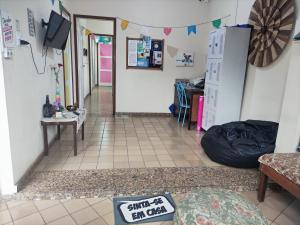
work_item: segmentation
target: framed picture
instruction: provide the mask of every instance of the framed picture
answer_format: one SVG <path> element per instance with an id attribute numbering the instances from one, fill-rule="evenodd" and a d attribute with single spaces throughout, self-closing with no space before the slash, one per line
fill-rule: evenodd
<path id="1" fill-rule="evenodd" d="M 179 52 L 178 54 L 177 52 L 176 61 L 176 66 L 179 67 L 190 67 L 194 66 L 194 53 L 188 52 Z"/>
<path id="2" fill-rule="evenodd" d="M 150 37 L 138 38 L 128 38 L 127 36 L 127 45 L 126 49 L 127 54 L 126 57 L 127 65 L 127 69 L 134 69 L 163 70 L 164 50 L 164 40 L 152 39 Z"/>

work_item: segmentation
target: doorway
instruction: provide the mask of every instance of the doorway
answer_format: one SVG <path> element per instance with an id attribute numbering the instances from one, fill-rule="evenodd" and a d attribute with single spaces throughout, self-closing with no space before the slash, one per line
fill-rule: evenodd
<path id="1" fill-rule="evenodd" d="M 116 18 L 84 15 L 78 15 L 74 14 L 74 32 L 75 40 L 74 38 L 75 50 L 75 77 L 77 78 L 76 89 L 79 93 L 76 97 L 80 107 L 84 106 L 85 98 L 89 95 L 90 99 L 96 99 L 93 95 L 98 96 L 99 102 L 95 102 L 101 106 L 106 101 L 110 101 L 111 114 L 115 116 L 116 108 L 116 49 Z M 104 108 L 108 107 L 108 103 Z"/>
<path id="2" fill-rule="evenodd" d="M 77 93 L 73 90 L 75 89 L 76 80 L 75 76 L 73 72 L 72 59 L 73 55 L 72 54 L 72 43 L 71 30 L 66 44 L 66 48 L 62 51 L 62 55 L 64 68 L 63 67 L 64 83 L 64 92 L 65 106 L 78 104 L 77 103 L 76 101 L 76 97 Z M 69 11 L 61 5 L 61 15 L 68 20 L 71 21 L 71 15 Z"/>

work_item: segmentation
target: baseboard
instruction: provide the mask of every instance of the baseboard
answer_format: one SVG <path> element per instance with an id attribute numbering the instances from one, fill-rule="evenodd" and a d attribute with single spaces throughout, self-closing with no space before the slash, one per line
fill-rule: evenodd
<path id="1" fill-rule="evenodd" d="M 17 189 L 19 192 L 19 189 L 18 188 L 21 183 L 23 183 L 26 178 L 31 174 L 41 161 L 43 159 L 44 155 L 44 149 L 37 157 L 35 160 L 31 165 L 25 172 L 23 176 L 16 182 Z M 53 146 L 58 139 L 58 134 L 56 134 L 49 143 L 49 150 Z M 61 131 L 61 133 L 67 128 L 65 127 L 63 127 Z"/>
<path id="2" fill-rule="evenodd" d="M 138 117 L 170 117 L 171 115 L 171 113 L 143 113 L 127 112 L 116 112 L 115 116 L 121 116 Z"/>

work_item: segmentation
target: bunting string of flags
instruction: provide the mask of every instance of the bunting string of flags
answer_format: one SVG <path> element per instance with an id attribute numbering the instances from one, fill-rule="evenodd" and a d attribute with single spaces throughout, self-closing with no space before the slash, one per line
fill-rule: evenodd
<path id="1" fill-rule="evenodd" d="M 231 16 L 230 14 L 220 18 L 205 22 L 191 25 L 177 26 L 167 26 L 165 27 L 161 26 L 157 26 L 147 25 L 131 21 L 118 17 L 116 18 L 121 21 L 121 27 L 124 32 L 128 27 L 130 23 L 131 24 L 138 26 L 149 28 L 159 29 L 163 29 L 163 32 L 165 36 L 169 36 L 172 33 L 173 29 L 178 29 L 182 28 L 186 29 L 187 33 L 188 37 L 189 36 L 192 34 L 197 34 L 197 28 L 200 26 L 208 24 L 212 24 L 213 27 L 217 29 L 221 27 L 222 21 L 222 20 L 227 18 Z"/>

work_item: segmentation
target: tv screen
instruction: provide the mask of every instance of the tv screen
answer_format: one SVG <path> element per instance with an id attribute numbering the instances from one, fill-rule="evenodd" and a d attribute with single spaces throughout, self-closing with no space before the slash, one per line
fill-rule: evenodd
<path id="1" fill-rule="evenodd" d="M 47 29 L 44 42 L 44 46 L 52 47 L 53 48 L 63 50 L 65 49 L 69 33 L 70 33 L 71 26 L 71 22 L 66 19 L 60 15 L 53 11 L 52 11 L 50 15 L 49 21 L 47 27 Z"/>

